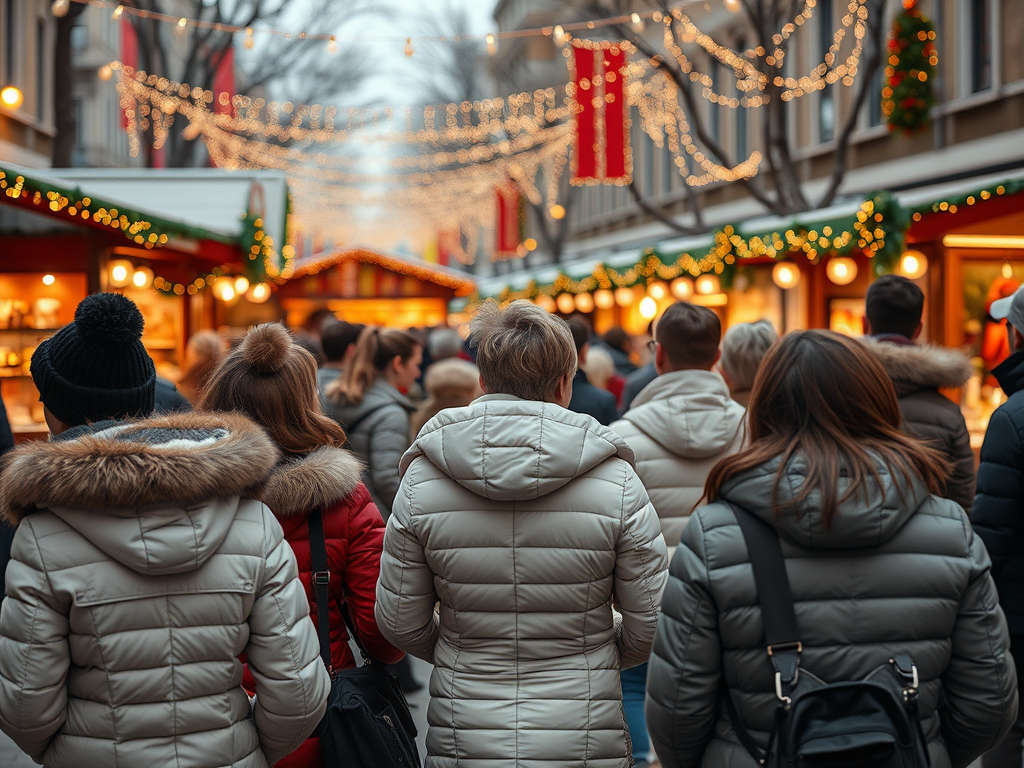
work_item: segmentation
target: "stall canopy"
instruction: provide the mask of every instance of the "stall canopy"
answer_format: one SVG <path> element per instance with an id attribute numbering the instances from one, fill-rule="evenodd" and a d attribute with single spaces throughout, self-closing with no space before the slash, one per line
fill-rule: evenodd
<path id="1" fill-rule="evenodd" d="M 286 239 L 287 187 L 284 174 L 270 171 L 232 172 L 216 169 L 174 170 L 134 169 L 52 169 L 41 171 L 0 164 L 0 203 L 47 217 L 55 223 L 52 227 L 40 226 L 37 218 L 6 215 L 0 222 L 0 232 L 7 237 L 90 231 L 98 233 L 102 247 L 130 247 L 165 255 L 174 255 L 211 264 L 233 263 L 245 269 L 256 280 L 283 278 L 290 269 Z M 177 292 L 174 288 L 188 277 L 167 281 L 167 290 Z M 18 265 L 5 263 L 4 269 L 13 269 Z"/>
<path id="2" fill-rule="evenodd" d="M 306 316 L 325 308 L 348 321 L 397 327 L 430 326 L 443 323 L 447 316 L 447 304 L 457 297 L 465 297 L 475 293 L 475 283 L 466 275 L 438 265 L 360 247 L 351 247 L 295 260 L 290 278 L 279 289 L 277 294 L 282 307 L 287 312 L 289 325 L 302 325 Z"/>
<path id="3" fill-rule="evenodd" d="M 667 240 L 650 245 L 638 254 L 635 250 L 603 251 L 563 266 L 546 268 L 534 273 L 489 280 L 469 302 L 491 297 L 507 300 L 580 293 L 642 285 L 654 280 L 671 280 L 679 276 L 719 275 L 726 286 L 737 266 L 747 263 L 803 260 L 814 265 L 827 257 L 863 253 L 872 260 L 876 273 L 893 272 L 907 242 L 921 242 L 952 225 L 1000 215 L 1002 210 L 1020 210 L 1024 193 L 1024 172 L 976 177 L 894 193 L 878 192 L 792 217 L 767 216 L 727 225 L 715 232 Z"/>

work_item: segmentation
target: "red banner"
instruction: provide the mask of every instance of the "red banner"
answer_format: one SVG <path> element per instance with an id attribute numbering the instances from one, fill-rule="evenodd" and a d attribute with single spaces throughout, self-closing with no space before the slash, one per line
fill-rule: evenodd
<path id="1" fill-rule="evenodd" d="M 235 57 L 233 48 L 228 48 L 224 53 L 214 73 L 213 81 L 214 105 L 214 113 L 219 114 L 233 115 L 232 98 L 235 94 Z"/>
<path id="2" fill-rule="evenodd" d="M 632 165 L 629 111 L 625 100 L 626 53 L 622 45 L 574 40 L 570 67 L 574 85 L 575 111 L 574 117 L 575 141 L 572 183 L 576 185 L 610 182 L 629 183 L 632 177 Z"/>
<path id="3" fill-rule="evenodd" d="M 518 188 L 511 184 L 497 187 L 497 216 L 496 239 L 496 253 L 498 257 L 516 256 L 520 244 L 521 230 L 520 212 L 521 206 L 520 194 Z"/>

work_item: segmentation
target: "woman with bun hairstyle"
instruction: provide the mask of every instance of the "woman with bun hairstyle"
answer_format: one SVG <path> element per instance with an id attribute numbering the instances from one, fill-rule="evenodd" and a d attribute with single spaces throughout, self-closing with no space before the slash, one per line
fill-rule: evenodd
<path id="1" fill-rule="evenodd" d="M 645 720 L 663 767 L 758 768 L 758 761 L 745 749 L 727 712 L 725 696 L 731 696 L 738 718 L 760 750 L 765 750 L 781 698 L 768 656 L 754 571 L 735 508 L 739 506 L 776 529 L 792 592 L 798 633 L 800 680 L 814 676 L 829 682 L 860 681 L 900 653 L 909 657 L 919 678 L 917 708 L 932 768 L 963 768 L 1000 741 L 1017 718 L 1016 682 L 1005 617 L 1000 609 L 988 554 L 960 505 L 939 496 L 950 466 L 941 452 L 901 431 L 901 411 L 892 382 L 877 358 L 859 342 L 827 331 L 804 331 L 787 335 L 768 352 L 755 379 L 748 411 L 751 445 L 721 461 L 709 474 L 705 491 L 709 504 L 693 513 L 671 563 L 649 670 Z"/>
<path id="2" fill-rule="evenodd" d="M 360 480 L 360 462 L 344 445 L 346 438 L 340 426 L 322 413 L 317 392 L 315 358 L 294 342 L 286 329 L 277 323 L 254 327 L 210 379 L 199 405 L 201 410 L 243 413 L 264 429 L 283 456 L 257 494 L 278 519 L 297 559 L 300 579 L 305 589 L 313 627 L 317 621 L 317 605 L 313 586 L 308 517 L 313 511 L 321 512 L 330 574 L 331 611 L 329 623 L 332 667 L 336 670 L 355 667 L 340 606 L 345 603 L 364 647 L 375 661 L 387 664 L 398 662 L 404 655 L 382 638 L 374 618 L 375 596 L 385 523 Z M 291 755 L 278 763 L 278 768 L 320 768 L 319 738 L 311 737 Z"/>
<path id="3" fill-rule="evenodd" d="M 400 482 L 399 461 L 410 443 L 410 415 L 416 410 L 405 394 L 419 377 L 422 358 L 422 344 L 410 333 L 396 329 L 368 327 L 360 334 L 350 369 L 328 386 L 326 393 L 326 413 L 345 428 L 353 450 L 366 465 L 365 478 L 370 494 L 385 520 L 389 517 Z"/>
<path id="4" fill-rule="evenodd" d="M 36 762 L 50 768 L 225 768 L 268 768 L 299 747 L 322 719 L 330 687 L 293 553 L 274 514 L 255 497 L 281 455 L 263 430 L 239 413 L 177 413 L 153 418 L 156 370 L 141 340 L 144 321 L 137 307 L 125 296 L 101 292 L 85 298 L 76 309 L 74 321 L 40 344 L 31 358 L 31 375 L 39 391 L 52 439 L 27 443 L 6 454 L 0 481 L 0 516 L 17 527 L 6 577 L 7 595 L 0 612 L 0 727 Z M 251 698 L 242 687 L 242 653 L 258 693 Z"/>

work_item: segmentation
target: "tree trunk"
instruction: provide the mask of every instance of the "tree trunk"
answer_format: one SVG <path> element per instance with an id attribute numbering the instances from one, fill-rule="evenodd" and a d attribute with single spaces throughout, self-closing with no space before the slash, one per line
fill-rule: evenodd
<path id="1" fill-rule="evenodd" d="M 72 61 L 71 36 L 75 21 L 88 6 L 76 3 L 72 3 L 67 14 L 56 21 L 56 39 L 54 55 L 53 97 L 54 119 L 56 131 L 52 146 L 52 166 L 59 168 L 72 166 L 76 134 L 76 124 L 73 97 L 74 75 Z"/>

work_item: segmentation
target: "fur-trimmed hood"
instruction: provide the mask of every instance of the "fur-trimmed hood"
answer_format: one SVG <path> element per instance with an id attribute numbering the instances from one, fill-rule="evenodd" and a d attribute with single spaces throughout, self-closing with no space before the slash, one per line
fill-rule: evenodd
<path id="1" fill-rule="evenodd" d="M 883 365 L 893 381 L 900 397 L 927 389 L 954 388 L 963 386 L 974 372 L 969 358 L 957 350 L 930 345 L 912 345 L 891 343 L 865 336 L 861 340 L 869 350 L 873 352 Z"/>
<path id="2" fill-rule="evenodd" d="M 285 459 L 275 467 L 258 495 L 261 500 L 274 512 L 282 517 L 304 514 L 316 509 L 326 509 L 344 500 L 355 490 L 360 481 L 362 465 L 351 451 L 339 448 L 323 447 L 301 457 Z"/>
<path id="3" fill-rule="evenodd" d="M 243 416 L 233 414 L 183 413 L 130 422 L 104 422 L 72 429 L 50 442 L 27 443 L 7 455 L 0 478 L 0 515 L 14 525 L 36 510 L 47 509 L 111 557 L 137 571 L 153 574 L 176 573 L 196 569 L 217 550 L 233 523 L 240 498 L 255 498 L 255 492 L 278 461 L 279 451 L 261 429 Z"/>

